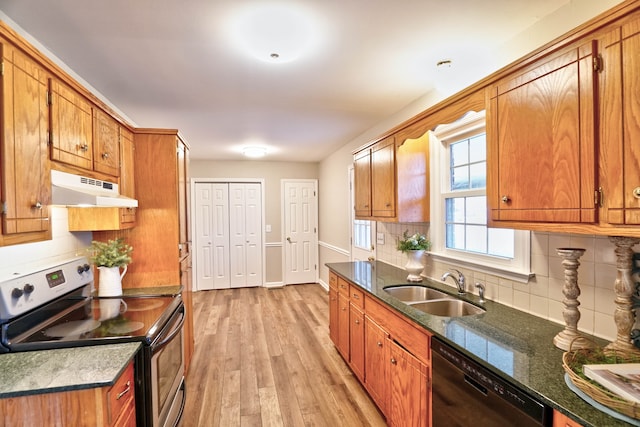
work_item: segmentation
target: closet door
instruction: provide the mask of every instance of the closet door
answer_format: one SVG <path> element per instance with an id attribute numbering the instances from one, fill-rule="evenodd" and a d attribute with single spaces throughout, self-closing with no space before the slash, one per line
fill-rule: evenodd
<path id="1" fill-rule="evenodd" d="M 262 214 L 261 185 L 257 183 L 229 183 L 229 199 L 230 263 L 231 287 L 249 287 L 262 285 Z"/>
<path id="2" fill-rule="evenodd" d="M 196 235 L 197 260 L 196 265 L 196 284 L 198 290 L 224 289 L 230 287 L 229 261 L 229 199 L 227 183 L 196 183 L 195 187 L 196 199 L 196 213 L 195 217 L 197 234 Z"/>

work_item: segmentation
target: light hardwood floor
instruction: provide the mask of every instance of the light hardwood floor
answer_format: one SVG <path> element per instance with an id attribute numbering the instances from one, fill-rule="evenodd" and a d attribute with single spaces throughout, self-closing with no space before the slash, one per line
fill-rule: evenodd
<path id="1" fill-rule="evenodd" d="M 292 285 L 277 289 L 251 288 L 197 292 L 193 294 L 194 308 L 195 350 L 190 371 L 186 380 L 186 405 L 182 420 L 181 427 L 204 426 L 293 426 L 386 426 L 385 421 L 371 400 L 338 353 L 328 336 L 328 293 L 318 284 Z"/>

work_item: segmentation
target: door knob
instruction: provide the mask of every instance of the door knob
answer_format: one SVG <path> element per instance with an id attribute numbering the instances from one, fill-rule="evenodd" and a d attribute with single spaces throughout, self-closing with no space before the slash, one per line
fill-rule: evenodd
<path id="1" fill-rule="evenodd" d="M 292 238 L 288 237 L 285 239 L 290 243 L 291 243 L 291 239 Z"/>

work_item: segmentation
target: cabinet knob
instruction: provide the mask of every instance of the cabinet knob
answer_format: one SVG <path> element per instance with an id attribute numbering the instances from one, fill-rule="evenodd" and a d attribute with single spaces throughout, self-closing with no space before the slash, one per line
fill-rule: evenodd
<path id="1" fill-rule="evenodd" d="M 379 341 L 375 344 L 377 344 L 377 346 L 381 348 L 383 346 L 382 342 Z"/>
<path id="2" fill-rule="evenodd" d="M 392 207 L 391 206 L 391 203 L 386 203 L 385 207 L 386 206 L 388 208 Z"/>
<path id="3" fill-rule="evenodd" d="M 106 160 L 107 159 L 109 158 L 109 153 L 106 153 L 106 152 L 102 154 L 102 158 Z"/>
<path id="4" fill-rule="evenodd" d="M 638 199 L 640 199 L 640 187 L 636 187 L 633 191 L 633 196 Z"/>
<path id="5" fill-rule="evenodd" d="M 358 294 L 354 293 L 353 296 L 353 298 L 357 300 L 358 298 L 359 300 L 359 298 Z"/>
<path id="6" fill-rule="evenodd" d="M 501 198 L 502 203 L 508 203 L 512 200 L 506 195 L 503 195 Z"/>
<path id="7" fill-rule="evenodd" d="M 397 365 L 397 360 L 395 358 L 391 358 L 390 362 L 392 363 L 390 364 Z"/>
<path id="8" fill-rule="evenodd" d="M 366 204 L 365 203 L 364 208 L 369 208 L 369 206 L 370 205 Z"/>
<path id="9" fill-rule="evenodd" d="M 33 205 L 32 206 L 33 209 L 41 210 L 43 208 L 43 204 L 42 206 L 41 202 L 38 201 Z"/>
<path id="10" fill-rule="evenodd" d="M 86 143 L 81 145 L 80 144 L 79 149 L 84 152 L 88 151 L 88 147 L 89 148 L 87 144 Z"/>
<path id="11" fill-rule="evenodd" d="M 355 319 L 355 324 L 357 325 L 361 324 L 360 323 L 359 319 Z"/>

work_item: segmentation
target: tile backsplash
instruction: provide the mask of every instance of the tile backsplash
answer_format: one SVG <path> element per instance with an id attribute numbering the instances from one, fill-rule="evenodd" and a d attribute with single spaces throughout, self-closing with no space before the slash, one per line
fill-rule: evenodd
<path id="1" fill-rule="evenodd" d="M 92 232 L 69 232 L 67 209 L 63 207 L 52 207 L 51 217 L 52 235 L 52 240 L 11 246 L 0 247 L 0 279 L 15 273 L 22 273 L 46 264 L 57 262 L 83 254 L 84 250 L 90 246 L 92 238 Z"/>
<path id="2" fill-rule="evenodd" d="M 465 268 L 461 268 L 469 283 L 481 282 L 486 285 L 486 298 L 564 325 L 562 313 L 564 308 L 563 302 L 564 270 L 555 249 L 562 247 L 575 247 L 587 249 L 579 261 L 578 276 L 578 283 L 581 293 L 579 297 L 581 316 L 578 325 L 579 330 L 613 341 L 616 337 L 616 329 L 614 320 L 615 300 L 614 284 L 617 272 L 614 246 L 606 236 L 596 236 L 532 232 L 531 239 L 531 269 L 535 276 L 527 283 L 522 283 Z M 379 222 L 377 232 L 385 234 L 384 244 L 376 246 L 378 260 L 403 268 L 407 261 L 406 255 L 396 250 L 396 241 L 406 229 L 411 234 L 418 232 L 429 235 L 429 223 L 396 224 Z M 451 265 L 427 257 L 423 275 L 438 280 Z M 640 245 L 636 245 L 634 252 L 640 251 Z M 476 290 L 467 289 L 477 294 Z"/>

